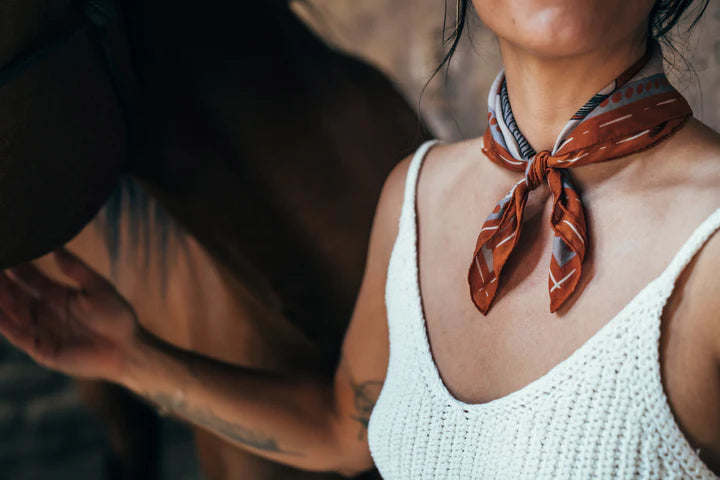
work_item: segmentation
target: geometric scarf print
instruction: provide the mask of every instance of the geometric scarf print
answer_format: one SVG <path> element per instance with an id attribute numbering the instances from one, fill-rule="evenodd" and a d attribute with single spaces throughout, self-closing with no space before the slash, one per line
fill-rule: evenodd
<path id="1" fill-rule="evenodd" d="M 569 121 L 558 136 L 552 151 L 535 152 L 519 130 L 512 114 L 503 70 L 499 73 L 490 90 L 489 99 L 488 128 L 485 133 L 483 153 L 492 161 L 511 170 L 523 172 L 524 176 L 496 206 L 481 228 L 468 275 L 472 301 L 483 314 L 487 314 L 497 291 L 503 267 L 518 243 L 528 193 L 547 181 L 553 200 L 551 221 L 554 237 L 548 279 L 551 312 L 557 311 L 575 290 L 581 277 L 583 260 L 589 246 L 583 205 L 579 194 L 575 189 L 568 169 L 618 158 L 650 148 L 679 130 L 692 114 L 691 108 L 681 94 L 670 85 L 664 73 L 660 46 L 650 39 L 646 55 L 590 99 Z"/>

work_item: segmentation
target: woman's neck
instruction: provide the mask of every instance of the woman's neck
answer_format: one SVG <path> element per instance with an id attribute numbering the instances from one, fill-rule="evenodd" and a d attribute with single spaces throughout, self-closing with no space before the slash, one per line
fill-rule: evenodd
<path id="1" fill-rule="evenodd" d="M 504 65 L 509 97 L 515 119 L 520 130 L 535 150 L 551 150 L 559 133 L 574 113 L 596 93 L 617 77 L 644 54 L 647 40 L 643 33 L 617 45 L 608 45 L 602 49 L 571 57 L 561 58 L 548 58 L 539 56 L 501 39 L 499 41 Z"/>

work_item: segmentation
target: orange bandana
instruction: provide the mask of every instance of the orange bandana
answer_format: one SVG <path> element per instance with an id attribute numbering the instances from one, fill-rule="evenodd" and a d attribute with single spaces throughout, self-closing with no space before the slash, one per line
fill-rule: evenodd
<path id="1" fill-rule="evenodd" d="M 663 71 L 661 50 L 652 40 L 646 55 L 586 103 L 571 119 L 562 131 L 552 151 L 535 152 L 520 132 L 512 115 L 503 71 L 496 78 L 489 95 L 489 125 L 484 137 L 484 153 L 493 163 L 526 174 L 497 205 L 481 228 L 468 277 L 473 302 L 484 315 L 489 311 L 497 290 L 502 269 L 519 241 L 524 208 L 530 191 L 547 181 L 553 200 L 551 226 L 555 233 L 549 272 L 550 312 L 557 311 L 574 291 L 581 277 L 583 260 L 589 246 L 582 202 L 572 183 L 569 168 L 615 159 L 650 148 L 676 132 L 692 114 L 689 104 L 669 83 Z"/>

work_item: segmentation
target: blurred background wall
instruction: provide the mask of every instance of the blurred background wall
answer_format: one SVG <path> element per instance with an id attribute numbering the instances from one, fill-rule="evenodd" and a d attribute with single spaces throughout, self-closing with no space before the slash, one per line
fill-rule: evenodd
<path id="1" fill-rule="evenodd" d="M 103 436 L 99 425 L 80 403 L 72 381 L 60 375 L 42 370 L 0 338 L 0 479 L 26 480 L 45 479 L 101 479 L 103 467 Z M 329 42 L 376 65 L 394 81 L 411 104 L 417 106 L 424 85 L 444 54 L 441 42 L 444 2 L 440 0 L 301 0 L 294 4 L 295 10 Z M 485 127 L 487 91 L 500 66 L 496 44 L 491 34 L 477 21 L 472 21 L 471 26 L 452 62 L 448 77 L 438 75 L 424 93 L 420 108 L 428 124 L 440 138 L 457 139 L 481 135 Z M 677 68 L 670 68 L 676 84 L 690 99 L 697 116 L 715 129 L 720 129 L 720 2 L 712 0 L 704 18 L 691 37 L 679 40 L 678 45 L 698 74 L 689 73 L 680 59 L 676 61 Z M 189 431 L 177 423 L 165 419 L 163 423 L 163 478 L 175 480 L 199 478 Z M 449 0 L 448 23 L 454 22 L 454 2 Z"/>
<path id="2" fill-rule="evenodd" d="M 443 16 L 446 0 L 295 0 L 294 10 L 329 42 L 374 64 L 394 80 L 411 104 L 417 106 L 422 88 L 444 55 L 442 40 Z M 469 28 L 452 62 L 448 78 L 439 73 L 425 91 L 420 106 L 425 119 L 437 135 L 444 139 L 459 139 L 481 135 L 485 129 L 487 92 L 501 65 L 495 38 L 472 13 Z M 675 43 L 698 74 L 691 73 L 681 58 L 672 59 L 675 66 L 666 67 L 675 85 L 688 97 L 697 117 L 717 130 L 720 126 L 720 1 L 711 0 L 700 23 L 689 37 L 676 35 Z M 450 27 L 455 21 L 455 0 L 447 0 L 447 22 Z M 688 26 L 686 21 L 677 31 L 681 32 Z"/>

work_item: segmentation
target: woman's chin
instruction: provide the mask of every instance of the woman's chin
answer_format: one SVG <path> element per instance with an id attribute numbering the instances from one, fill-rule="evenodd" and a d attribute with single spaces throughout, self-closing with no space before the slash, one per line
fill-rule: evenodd
<path id="1" fill-rule="evenodd" d="M 524 39 L 505 39 L 510 44 L 517 48 L 533 54 L 535 57 L 547 59 L 558 59 L 569 58 L 583 54 L 592 49 L 593 42 L 590 42 L 582 38 L 568 41 L 567 38 L 538 38 L 537 36 Z"/>
<path id="2" fill-rule="evenodd" d="M 643 38 L 644 33 L 639 31 L 626 38 L 615 38 L 606 32 L 583 27 L 585 25 L 575 26 L 566 23 L 564 27 L 555 29 L 549 31 L 535 28 L 529 28 L 520 34 L 516 33 L 508 37 L 496 35 L 513 48 L 527 52 L 538 58 L 549 60 L 558 59 L 556 60 L 570 59 L 581 56 L 610 49 L 617 49 L 619 45 L 634 45 Z"/>
<path id="3" fill-rule="evenodd" d="M 644 33 L 647 16 L 653 4 L 653 0 L 563 0 L 474 0 L 473 4 L 478 15 L 485 25 L 499 37 L 513 46 L 542 57 L 553 58 L 566 58 L 584 54 L 621 43 Z"/>

